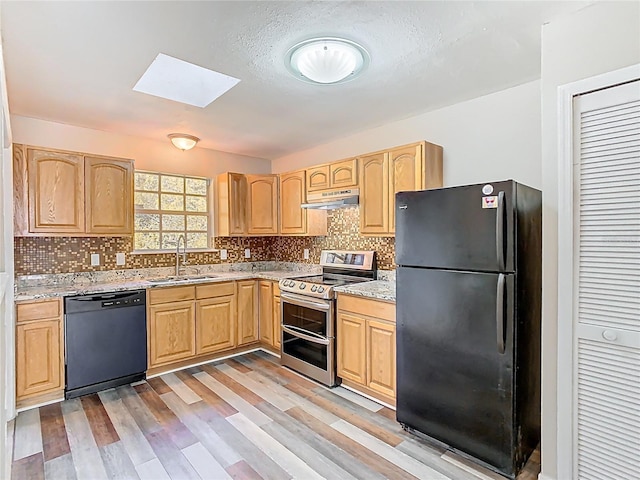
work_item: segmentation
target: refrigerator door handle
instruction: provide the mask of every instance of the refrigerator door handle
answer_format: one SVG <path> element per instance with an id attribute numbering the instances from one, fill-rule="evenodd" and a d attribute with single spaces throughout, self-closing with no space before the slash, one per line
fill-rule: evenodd
<path id="1" fill-rule="evenodd" d="M 504 237 L 505 227 L 504 223 L 505 219 L 505 212 L 504 191 L 500 191 L 498 195 L 496 217 L 496 251 L 498 266 L 498 270 L 504 270 L 505 266 Z"/>
<path id="2" fill-rule="evenodd" d="M 506 283 L 504 274 L 499 274 L 497 284 L 496 307 L 496 319 L 498 352 L 501 354 L 505 354 L 505 310 L 504 306 L 505 294 L 505 287 Z"/>

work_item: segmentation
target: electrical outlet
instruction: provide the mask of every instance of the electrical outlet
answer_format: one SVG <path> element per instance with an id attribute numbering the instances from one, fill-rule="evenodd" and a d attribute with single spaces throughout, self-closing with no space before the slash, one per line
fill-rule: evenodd
<path id="1" fill-rule="evenodd" d="M 250 250 L 249 248 L 248 248 L 244 250 L 244 256 L 245 258 L 249 258 L 251 257 Z"/>
<path id="2" fill-rule="evenodd" d="M 309 249 L 306 249 L 306 247 L 303 251 L 304 259 L 307 260 L 309 259 Z"/>
<path id="3" fill-rule="evenodd" d="M 125 257 L 125 253 L 116 253 L 116 265 L 120 266 L 125 265 L 126 261 Z"/>
<path id="4" fill-rule="evenodd" d="M 228 254 L 226 249 L 221 249 L 219 252 L 221 261 L 222 260 L 226 260 L 228 258 Z"/>
<path id="5" fill-rule="evenodd" d="M 99 266 L 100 264 L 100 254 L 91 254 L 91 266 Z"/>

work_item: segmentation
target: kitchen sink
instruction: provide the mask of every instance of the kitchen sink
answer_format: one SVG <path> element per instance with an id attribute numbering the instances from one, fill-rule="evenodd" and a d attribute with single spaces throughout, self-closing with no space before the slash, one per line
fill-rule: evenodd
<path id="1" fill-rule="evenodd" d="M 201 281 L 212 280 L 218 277 L 214 275 L 189 275 L 187 276 L 174 276 L 148 280 L 149 283 L 154 284 L 184 283 L 187 283 L 193 281 Z"/>

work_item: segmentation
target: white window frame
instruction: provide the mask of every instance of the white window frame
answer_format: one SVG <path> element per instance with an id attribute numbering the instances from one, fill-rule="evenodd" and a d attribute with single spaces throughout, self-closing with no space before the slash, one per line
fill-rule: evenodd
<path id="1" fill-rule="evenodd" d="M 208 247 L 204 248 L 189 248 L 187 244 L 186 251 L 191 253 L 206 252 L 214 252 L 218 250 L 213 247 L 213 235 L 214 209 L 213 200 L 212 183 L 211 178 L 194 175 L 137 169 L 134 169 L 134 236 L 132 239 L 134 249 L 130 254 L 137 255 L 174 253 L 176 248 L 145 250 L 135 249 L 135 235 L 136 231 L 135 224 L 135 216 L 137 213 L 154 214 L 162 215 L 163 214 L 183 214 L 187 215 L 191 214 L 205 216 L 205 214 L 197 212 L 189 212 L 185 210 L 180 210 L 172 211 L 159 209 L 155 210 L 139 209 L 135 207 L 135 192 L 140 190 L 135 189 L 135 174 L 140 173 L 178 177 L 206 180 L 207 184 L 207 193 L 206 197 L 207 209 L 207 237 Z M 162 221 L 160 217 L 160 227 L 158 231 L 161 239 L 162 231 Z M 161 190 L 157 191 L 160 195 Z M 186 191 L 183 195 L 187 196 Z"/>

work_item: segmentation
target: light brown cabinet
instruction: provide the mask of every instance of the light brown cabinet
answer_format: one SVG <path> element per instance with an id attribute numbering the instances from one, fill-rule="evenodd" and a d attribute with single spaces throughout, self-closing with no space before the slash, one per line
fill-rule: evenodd
<path id="1" fill-rule="evenodd" d="M 280 193 L 279 197 L 280 209 L 280 226 L 279 231 L 281 235 L 299 235 L 322 236 L 327 234 L 327 212 L 324 210 L 311 210 L 300 208 L 305 201 L 305 171 L 298 171 L 279 175 L 280 183 Z"/>
<path id="2" fill-rule="evenodd" d="M 358 177 L 357 173 L 358 169 L 357 159 L 353 158 L 313 167 L 306 170 L 306 191 L 311 192 L 332 189 L 357 187 L 358 183 Z"/>
<path id="3" fill-rule="evenodd" d="M 391 404 L 395 403 L 396 378 L 395 319 L 395 304 L 339 294 L 338 299 L 337 336 L 337 372 L 347 386 L 351 386 L 367 394 Z"/>
<path id="4" fill-rule="evenodd" d="M 420 142 L 415 144 L 408 145 L 360 157 L 359 161 L 360 181 L 360 232 L 364 235 L 393 235 L 395 231 L 395 194 L 400 191 L 413 191 L 441 187 L 443 183 L 442 160 L 442 147 L 426 142 Z"/>
<path id="5" fill-rule="evenodd" d="M 199 355 L 210 354 L 236 347 L 236 288 L 233 282 L 223 282 L 190 286 L 155 288 L 147 291 L 147 313 L 149 360 L 149 367 L 153 368 L 191 359 Z"/>
<path id="6" fill-rule="evenodd" d="M 259 286 L 259 323 L 260 341 L 273 346 L 274 338 L 273 313 L 273 282 L 266 280 L 260 280 L 258 284 Z"/>
<path id="7" fill-rule="evenodd" d="M 16 304 L 16 399 L 18 408 L 62 397 L 64 386 L 64 360 L 62 310 L 61 299 L 53 300 L 22 302 Z"/>
<path id="8" fill-rule="evenodd" d="M 133 163 L 129 161 L 121 161 L 108 158 L 92 157 L 85 157 L 86 222 L 86 229 L 87 233 L 104 234 L 133 234 Z"/>
<path id="9" fill-rule="evenodd" d="M 219 175 L 216 180 L 216 188 L 217 200 L 215 204 L 216 212 L 216 233 L 220 236 L 239 236 L 247 234 L 247 180 L 245 175 L 236 173 L 224 173 Z"/>
<path id="10" fill-rule="evenodd" d="M 174 362 L 192 357 L 196 354 L 195 342 L 194 301 L 184 301 L 150 306 L 148 318 L 149 344 L 149 366 L 151 367 Z"/>
<path id="11" fill-rule="evenodd" d="M 131 235 L 133 231 L 133 160 L 92 156 L 81 153 L 60 151 L 14 144 L 14 235 L 19 236 L 37 235 L 62 236 Z"/>
<path id="12" fill-rule="evenodd" d="M 84 186 L 85 178 L 84 172 L 85 164 L 82 155 L 53 152 L 29 148 L 27 152 L 29 219 L 28 223 L 30 233 L 85 233 L 85 190 Z"/>
<path id="13" fill-rule="evenodd" d="M 237 281 L 237 310 L 238 346 L 258 341 L 259 337 L 258 314 L 258 292 L 257 283 L 255 280 Z"/>
<path id="14" fill-rule="evenodd" d="M 268 280 L 259 280 L 259 317 L 260 341 L 265 345 L 270 346 L 279 351 L 281 346 L 281 313 L 280 290 L 277 282 Z"/>
<path id="15" fill-rule="evenodd" d="M 278 179 L 277 175 L 247 175 L 248 203 L 248 233 L 252 235 L 266 235 L 278 233 Z"/>
<path id="16" fill-rule="evenodd" d="M 232 348 L 235 346 L 235 338 L 236 334 L 235 329 L 236 324 L 235 297 L 231 295 L 221 297 L 203 300 L 198 300 L 196 304 L 196 354 L 211 353 Z"/>

